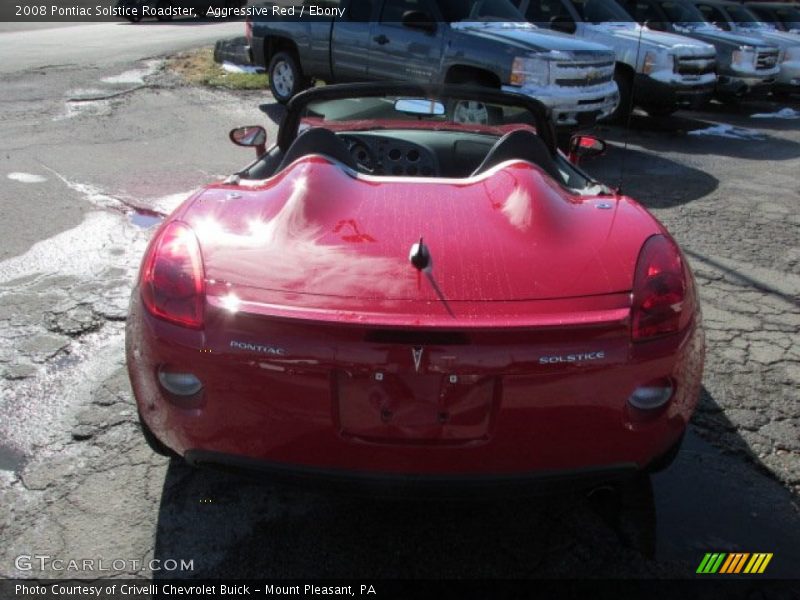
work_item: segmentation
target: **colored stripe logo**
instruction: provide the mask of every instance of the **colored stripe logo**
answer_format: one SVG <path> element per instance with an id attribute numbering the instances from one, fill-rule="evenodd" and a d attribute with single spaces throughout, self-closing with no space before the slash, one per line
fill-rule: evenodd
<path id="1" fill-rule="evenodd" d="M 696 571 L 697 574 L 761 574 L 765 572 L 767 566 L 773 557 L 773 553 L 706 553 Z"/>

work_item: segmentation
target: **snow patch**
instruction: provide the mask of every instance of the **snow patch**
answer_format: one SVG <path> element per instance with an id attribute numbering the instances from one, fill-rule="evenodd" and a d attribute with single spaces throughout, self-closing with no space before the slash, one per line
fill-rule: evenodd
<path id="1" fill-rule="evenodd" d="M 782 119 L 796 119 L 800 118 L 800 112 L 790 108 L 785 108 L 773 113 L 760 113 L 752 114 L 750 118 L 758 118 L 763 119 L 767 118 Z"/>
<path id="2" fill-rule="evenodd" d="M 144 83 L 145 78 L 153 74 L 161 68 L 162 61 L 158 60 L 152 60 L 146 62 L 143 68 L 129 70 L 114 76 L 109 76 L 101 79 L 104 83 L 115 84 L 140 84 Z"/>
<path id="3" fill-rule="evenodd" d="M 250 65 L 239 65 L 226 61 L 221 64 L 223 70 L 230 73 L 246 73 L 253 74 L 262 73 L 266 70 L 262 67 Z"/>
<path id="4" fill-rule="evenodd" d="M 47 181 L 46 178 L 39 175 L 21 172 L 12 172 L 7 175 L 7 178 L 16 181 L 23 183 L 41 183 Z"/>
<path id="5" fill-rule="evenodd" d="M 765 136 L 760 132 L 750 129 L 738 127 L 726 124 L 719 124 L 707 128 L 690 131 L 689 135 L 722 137 L 728 139 L 749 140 L 764 140 Z"/>
<path id="6" fill-rule="evenodd" d="M 71 101 L 66 103 L 65 113 L 52 119 L 55 121 L 65 120 L 82 116 L 107 116 L 111 114 L 112 110 L 109 100 L 90 100 L 80 101 Z"/>
<path id="7" fill-rule="evenodd" d="M 39 273 L 70 275 L 91 279 L 108 264 L 108 257 L 103 248 L 115 244 L 125 247 L 133 247 L 134 241 L 128 232 L 120 227 L 121 216 L 103 212 L 93 212 L 87 214 L 82 223 L 74 228 L 63 232 L 53 237 L 36 243 L 25 253 L 0 262 L 0 283 L 4 283 L 24 276 Z"/>

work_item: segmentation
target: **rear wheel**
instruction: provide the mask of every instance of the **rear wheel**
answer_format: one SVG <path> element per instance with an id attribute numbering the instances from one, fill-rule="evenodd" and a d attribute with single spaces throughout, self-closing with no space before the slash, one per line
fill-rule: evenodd
<path id="1" fill-rule="evenodd" d="M 295 95 L 310 85 L 310 81 L 304 77 L 296 57 L 290 52 L 286 51 L 282 51 L 275 54 L 270 62 L 268 70 L 270 88 L 273 95 L 277 102 L 284 104 Z"/>

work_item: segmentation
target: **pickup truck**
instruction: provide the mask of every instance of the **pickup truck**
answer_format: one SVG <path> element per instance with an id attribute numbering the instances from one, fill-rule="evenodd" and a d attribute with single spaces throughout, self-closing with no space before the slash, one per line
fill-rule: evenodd
<path id="1" fill-rule="evenodd" d="M 695 0 L 695 5 L 708 20 L 721 29 L 759 39 L 762 43 L 778 47 L 780 51 L 779 65 L 779 72 L 773 85 L 773 93 L 783 93 L 789 95 L 800 92 L 800 36 L 785 32 L 779 31 L 772 25 L 761 22 L 757 16 L 748 8 L 738 3 L 718 0 Z"/>
<path id="2" fill-rule="evenodd" d="M 620 93 L 620 102 L 610 120 L 625 120 L 634 105 L 639 106 L 652 115 L 661 116 L 670 114 L 681 107 L 697 107 L 711 98 L 716 82 L 716 51 L 712 45 L 675 34 L 653 31 L 637 24 L 629 14 L 614 0 L 514 0 L 528 20 L 540 26 L 571 34 L 577 37 L 609 46 L 616 51 L 615 79 Z"/>
<path id="3" fill-rule="evenodd" d="M 754 37 L 725 31 L 707 21 L 691 0 L 623 0 L 623 6 L 639 23 L 646 24 L 651 29 L 676 33 L 714 45 L 717 52 L 717 83 L 714 96 L 724 101 L 736 101 L 750 94 L 760 91 L 769 91 L 779 71 L 779 48 Z"/>
<path id="4" fill-rule="evenodd" d="M 329 82 L 396 80 L 424 83 L 457 83 L 479 85 L 520 93 L 534 97 L 549 107 L 555 125 L 567 127 L 586 126 L 612 113 L 620 97 L 614 79 L 614 52 L 604 46 L 538 28 L 528 23 L 509 0 L 328 0 L 325 6 L 339 9 L 337 16 L 326 18 L 301 18 L 277 15 L 253 16 L 245 22 L 253 63 L 267 68 L 272 93 L 278 102 L 285 102 L 317 78 Z"/>

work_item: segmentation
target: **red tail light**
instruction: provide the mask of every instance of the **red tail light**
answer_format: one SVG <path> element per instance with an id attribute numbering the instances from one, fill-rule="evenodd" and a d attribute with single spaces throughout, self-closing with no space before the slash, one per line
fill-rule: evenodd
<path id="1" fill-rule="evenodd" d="M 253 25 L 251 17 L 248 14 L 245 19 L 245 37 L 249 45 L 252 45 L 253 29 Z"/>
<path id="2" fill-rule="evenodd" d="M 140 285 L 142 299 L 146 307 L 153 315 L 181 325 L 193 328 L 201 328 L 203 324 L 203 310 L 205 295 L 204 272 L 199 244 L 194 233 L 186 224 L 179 222 L 170 222 L 160 233 L 159 237 L 153 243 L 143 266 Z"/>
<path id="3" fill-rule="evenodd" d="M 633 286 L 632 317 L 632 337 L 635 342 L 661 336 L 682 330 L 690 321 L 695 308 L 694 290 L 689 271 L 680 252 L 675 243 L 664 235 L 654 235 L 645 242 L 638 258 Z"/>

